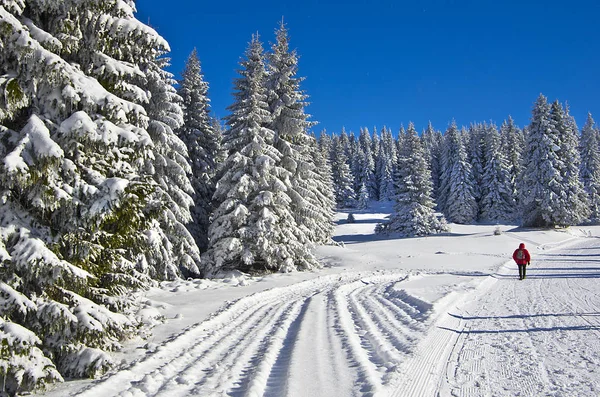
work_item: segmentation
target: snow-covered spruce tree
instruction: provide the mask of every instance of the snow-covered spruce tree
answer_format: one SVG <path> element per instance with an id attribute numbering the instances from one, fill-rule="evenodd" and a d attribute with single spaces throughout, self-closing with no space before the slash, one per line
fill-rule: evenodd
<path id="1" fill-rule="evenodd" d="M 143 70 L 147 80 L 151 99 L 145 106 L 150 120 L 148 132 L 154 143 L 153 157 L 146 161 L 146 172 L 151 175 L 156 183 L 155 190 L 148 207 L 150 211 L 157 212 L 158 218 L 148 233 L 151 246 L 147 260 L 148 268 L 153 279 L 170 280 L 180 277 L 199 277 L 200 250 L 185 225 L 192 223 L 190 209 L 194 204 L 192 197 L 193 190 L 189 177 L 191 170 L 186 144 L 174 133 L 183 125 L 183 113 L 181 107 L 181 98 L 177 95 L 172 74 L 164 70 L 168 65 L 168 58 L 160 58 L 144 66 Z"/>
<path id="2" fill-rule="evenodd" d="M 210 101 L 208 97 L 208 84 L 204 79 L 197 53 L 195 48 L 187 60 L 179 85 L 178 93 L 182 98 L 184 124 L 177 132 L 179 136 L 186 144 L 191 162 L 191 180 L 194 191 L 193 197 L 194 205 L 191 212 L 193 220 L 188 227 L 201 251 L 207 250 L 208 242 L 209 217 L 212 210 L 212 199 L 215 189 L 216 162 L 219 156 L 221 138 L 220 131 L 215 129 L 215 124 L 210 115 Z"/>
<path id="3" fill-rule="evenodd" d="M 405 137 L 406 131 L 402 123 L 401 125 L 398 134 L 397 139 L 395 139 L 394 143 L 396 150 L 397 157 L 396 158 L 396 165 L 400 164 L 399 163 L 399 159 L 400 155 L 399 153 L 402 149 L 403 145 L 403 138 Z"/>
<path id="4" fill-rule="evenodd" d="M 147 286 L 151 281 L 139 271 L 152 253 L 149 239 L 159 214 L 152 202 L 157 186 L 151 175 L 144 172 L 144 164 L 154 156 L 154 143 L 148 131 L 151 121 L 144 107 L 150 99 L 145 68 L 169 47 L 154 30 L 134 19 L 133 2 L 120 0 L 64 1 L 24 1 L 4 1 L 0 7 L 0 87 L 5 94 L 0 107 L 1 138 L 0 142 L 2 198 L 0 222 L 0 293 L 2 348 L 0 359 L 0 382 L 10 394 L 42 387 L 43 383 L 62 379 L 57 370 L 64 376 L 94 376 L 107 368 L 113 362 L 105 351 L 117 348 L 120 341 L 135 330 L 135 322 L 118 311 L 126 311 L 133 300 L 132 289 Z"/>
<path id="5" fill-rule="evenodd" d="M 340 144 L 342 149 L 343 149 L 345 158 L 347 163 L 350 168 L 351 173 L 352 171 L 352 161 L 354 153 L 353 150 L 353 146 L 349 135 L 343 126 L 341 132 L 339 135 Z M 355 184 L 354 180 L 356 177 L 353 173 L 353 187 Z"/>
<path id="6" fill-rule="evenodd" d="M 525 145 L 525 140 L 523 132 L 515 125 L 511 116 L 509 116 L 507 121 L 506 119 L 500 127 L 501 145 L 501 150 L 504 154 L 509 164 L 510 182 L 512 184 L 513 198 L 516 204 L 516 208 L 520 209 L 521 205 L 522 187 L 522 173 L 523 163 L 522 156 L 524 155 Z"/>
<path id="7" fill-rule="evenodd" d="M 484 141 L 484 160 L 485 166 L 483 171 L 481 187 L 482 198 L 480 204 L 480 219 L 487 221 L 513 221 L 518 214 L 516 211 L 516 206 L 510 172 L 510 166 L 501 147 L 501 142 L 500 135 L 495 125 L 491 124 L 486 130 Z"/>
<path id="8" fill-rule="evenodd" d="M 348 152 L 349 160 L 350 164 L 351 172 L 354 177 L 354 191 L 357 198 L 359 196 L 362 185 L 363 174 L 366 167 L 367 160 L 365 158 L 360 146 L 359 141 L 352 130 L 349 135 L 349 146 L 350 150 Z"/>
<path id="9" fill-rule="evenodd" d="M 560 226 L 576 225 L 589 218 L 589 206 L 586 192 L 580 178 L 580 159 L 578 133 L 578 128 L 573 117 L 569 113 L 569 109 L 564 109 L 560 102 L 556 101 L 551 106 L 551 119 L 556 130 L 560 147 L 559 154 L 562 161 L 559 162 L 559 171 L 562 178 L 561 190 L 559 198 L 560 205 L 559 212 L 553 213 L 556 224 Z"/>
<path id="10" fill-rule="evenodd" d="M 331 165 L 333 140 L 332 136 L 327 133 L 326 130 L 322 130 L 317 141 L 319 150 L 324 159 L 326 159 L 329 164 Z"/>
<path id="11" fill-rule="evenodd" d="M 282 21 L 276 32 L 276 40 L 267 56 L 267 99 L 272 118 L 270 126 L 275 133 L 274 147 L 282 154 L 279 165 L 291 173 L 287 194 L 292 200 L 291 211 L 297 223 L 298 232 L 303 232 L 306 237 L 299 240 L 309 244 L 329 240 L 332 236 L 332 229 L 334 212 L 332 204 L 328 198 L 332 194 L 326 191 L 332 187 L 317 173 L 312 152 L 317 149 L 313 144 L 313 139 L 308 133 L 309 128 L 317 123 L 308 120 L 310 116 L 305 111 L 307 95 L 300 89 L 300 83 L 305 79 L 297 77 L 298 57 L 296 51 L 290 51 L 288 33 Z"/>
<path id="12" fill-rule="evenodd" d="M 362 161 L 362 172 L 360 178 L 367 188 L 369 197 L 376 199 L 378 189 L 374 173 L 375 165 L 372 150 L 372 140 L 368 128 L 361 128 L 358 144 Z"/>
<path id="13" fill-rule="evenodd" d="M 473 178 L 473 192 L 475 199 L 479 206 L 483 196 L 482 186 L 485 163 L 484 147 L 485 143 L 485 137 L 488 131 L 489 127 L 486 122 L 485 124 L 478 123 L 469 125 L 468 133 L 464 135 L 466 139 L 467 160 L 471 166 Z"/>
<path id="14" fill-rule="evenodd" d="M 368 208 L 370 199 L 368 190 L 365 184 L 363 184 L 360 190 L 358 195 L 358 199 L 357 208 L 361 209 L 365 209 Z"/>
<path id="15" fill-rule="evenodd" d="M 332 180 L 334 193 L 336 204 L 338 208 L 350 208 L 355 206 L 356 202 L 356 198 L 353 187 L 353 178 L 348 163 L 343 144 L 342 136 L 334 136 L 333 138 L 331 166 L 332 170 Z"/>
<path id="16" fill-rule="evenodd" d="M 373 194 L 372 199 L 376 200 L 380 200 L 380 192 L 379 190 L 381 177 L 379 171 L 380 171 L 378 166 L 379 162 L 380 152 L 380 141 L 376 126 L 374 127 L 371 142 L 371 150 L 373 161 Z"/>
<path id="17" fill-rule="evenodd" d="M 330 213 L 325 213 L 326 217 L 329 221 L 323 222 L 319 224 L 314 224 L 315 230 L 311 231 L 313 240 L 315 244 L 328 244 L 332 242 L 332 237 L 335 230 L 335 225 L 333 221 L 335 214 L 334 210 L 336 205 L 333 186 L 331 165 L 329 159 L 322 154 L 319 148 L 316 138 L 311 133 L 310 152 L 315 167 L 314 170 L 315 186 L 316 190 L 314 196 L 317 200 L 317 205 L 323 212 L 328 211 Z"/>
<path id="18" fill-rule="evenodd" d="M 445 134 L 445 138 L 442 155 L 442 173 L 440 181 L 440 195 L 439 200 L 443 200 L 442 210 L 447 220 L 451 222 L 465 224 L 474 221 L 477 215 L 478 209 L 473 190 L 473 181 L 470 164 L 468 163 L 463 134 L 459 133 L 455 122 L 453 121 Z"/>
<path id="19" fill-rule="evenodd" d="M 393 177 L 397 162 L 397 153 L 392 134 L 390 130 L 384 127 L 382 131 L 382 138 L 380 142 L 380 155 L 377 167 L 379 168 L 380 180 L 379 190 L 380 194 L 380 200 L 392 200 L 395 194 L 395 190 L 394 186 Z"/>
<path id="20" fill-rule="evenodd" d="M 559 152 L 561 148 L 558 132 L 550 113 L 550 107 L 545 96 L 540 94 L 533 107 L 531 120 L 526 137 L 526 145 L 524 160 L 522 201 L 523 205 L 523 226 L 542 227 L 554 226 L 558 224 L 553 214 L 561 212 L 561 186 L 563 182 L 560 170 L 564 168 Z"/>
<path id="21" fill-rule="evenodd" d="M 405 237 L 422 236 L 448 231 L 448 227 L 444 218 L 438 218 L 434 211 L 435 205 L 432 196 L 432 189 L 431 174 L 428 168 L 425 152 L 413 124 L 411 122 L 402 139 L 403 144 L 399 154 L 399 166 L 395 175 L 396 191 L 394 212 L 387 221 L 377 226 L 376 231 L 380 233 L 395 233 Z"/>
<path id="22" fill-rule="evenodd" d="M 423 133 L 421 137 L 426 158 L 428 162 L 428 168 L 430 169 L 432 181 L 433 197 L 437 197 L 439 189 L 441 170 L 441 149 L 443 140 L 443 136 L 440 131 L 435 130 L 429 121 L 427 128 Z"/>
<path id="23" fill-rule="evenodd" d="M 590 208 L 590 219 L 594 222 L 600 221 L 600 130 L 596 127 L 593 119 L 591 113 L 588 113 L 587 119 L 585 124 L 581 131 L 580 147 L 581 159 L 581 166 L 580 173 L 583 184 L 588 196 L 588 200 Z"/>
<path id="24" fill-rule="evenodd" d="M 292 173 L 280 166 L 282 155 L 274 146 L 276 133 L 268 127 L 273 123 L 267 102 L 266 75 L 263 48 L 258 35 L 254 35 L 249 45 L 239 71 L 240 76 L 235 81 L 234 103 L 229 107 L 231 114 L 225 119 L 229 128 L 224 135 L 223 144 L 229 155 L 224 164 L 223 174 L 217 183 L 214 199 L 216 204 L 209 230 L 209 246 L 202 263 L 210 276 L 224 269 L 238 269 L 244 271 L 290 271 L 298 269 L 308 269 L 318 265 L 310 250 L 311 246 L 298 226 L 290 209 L 292 202 L 288 194 Z"/>

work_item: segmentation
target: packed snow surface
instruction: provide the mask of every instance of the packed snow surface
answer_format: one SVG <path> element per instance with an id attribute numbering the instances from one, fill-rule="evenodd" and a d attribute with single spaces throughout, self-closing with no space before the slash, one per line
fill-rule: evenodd
<path id="1" fill-rule="evenodd" d="M 326 267 L 320 271 L 251 277 L 233 273 L 222 279 L 169 282 L 150 292 L 140 303 L 139 317 L 155 325 L 151 338 L 129 342 L 124 351 L 114 356 L 120 367 L 97 381 L 68 381 L 45 394 L 49 396 L 369 396 L 600 396 L 600 226 L 552 230 L 521 229 L 511 225 L 452 225 L 451 233 L 423 238 L 396 239 L 373 234 L 374 226 L 389 214 L 383 211 L 355 213 L 356 223 L 345 223 L 347 214 L 341 213 L 335 239 L 343 245 L 320 247 L 317 254 Z M 520 281 L 511 256 L 522 241 L 533 255 L 526 280 Z"/>

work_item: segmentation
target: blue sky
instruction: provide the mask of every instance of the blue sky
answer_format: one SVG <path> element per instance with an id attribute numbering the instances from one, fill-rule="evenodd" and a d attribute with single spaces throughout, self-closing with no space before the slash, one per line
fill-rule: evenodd
<path id="1" fill-rule="evenodd" d="M 435 0 L 413 1 L 351 0 L 259 1 L 142 0 L 137 2 L 137 18 L 155 28 L 170 44 L 172 63 L 170 70 L 178 78 L 191 51 L 196 46 L 206 80 L 210 86 L 209 95 L 214 113 L 222 118 L 232 100 L 232 81 L 237 75 L 238 63 L 253 33 L 259 32 L 266 48 L 274 41 L 274 32 L 283 16 L 290 35 L 291 45 L 300 54 L 299 75 L 307 78 L 302 85 L 312 103 L 306 110 L 318 124 L 314 131 L 340 132 L 341 128 L 358 133 L 360 127 L 388 126 L 395 134 L 401 125 L 413 121 L 419 131 L 431 120 L 435 128 L 445 130 L 453 117 L 460 126 L 476 121 L 494 121 L 499 125 L 510 113 L 520 126 L 528 124 L 533 103 L 540 92 L 552 100 L 568 101 L 580 128 L 589 110 L 600 123 L 600 4 L 598 0 L 547 1 L 533 0 Z"/>

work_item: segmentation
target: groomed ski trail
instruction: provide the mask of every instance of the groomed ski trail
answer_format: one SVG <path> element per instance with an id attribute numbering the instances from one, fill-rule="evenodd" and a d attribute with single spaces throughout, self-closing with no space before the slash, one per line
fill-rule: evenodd
<path id="1" fill-rule="evenodd" d="M 516 265 L 508 263 L 460 302 L 454 302 L 419 344 L 414 353 L 401 367 L 402 376 L 390 395 L 397 396 L 448 396 L 467 397 L 492 396 L 600 396 L 600 297 L 598 283 L 600 276 L 600 245 L 598 239 L 581 239 L 564 246 L 536 253 L 529 268 L 526 280 L 519 280 Z"/>
<path id="2" fill-rule="evenodd" d="M 98 396 L 189 396 L 196 395 L 267 396 L 382 395 L 385 384 L 397 374 L 397 370 L 425 332 L 431 312 L 431 305 L 397 288 L 407 278 L 406 274 L 392 271 L 358 272 L 322 277 L 283 288 L 276 288 L 239 299 L 203 323 L 197 324 L 162 345 L 142 359 L 96 382 L 76 395 L 85 397 Z"/>

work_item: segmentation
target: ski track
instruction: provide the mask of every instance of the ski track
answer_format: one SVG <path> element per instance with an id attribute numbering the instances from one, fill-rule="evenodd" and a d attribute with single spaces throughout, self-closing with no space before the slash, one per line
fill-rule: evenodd
<path id="1" fill-rule="evenodd" d="M 595 285 L 600 277 L 600 249 L 594 239 L 580 239 L 568 244 L 544 248 L 541 254 L 534 255 L 534 266 L 528 267 L 528 279 L 518 281 L 516 266 L 508 262 L 495 274 L 487 277 L 472 291 L 443 299 L 434 305 L 409 294 L 402 286 L 407 274 L 391 271 L 355 272 L 322 277 L 283 288 L 276 288 L 245 297 L 227 305 L 203 323 L 193 325 L 138 361 L 90 385 L 76 396 L 224 396 L 393 396 L 402 397 L 435 396 L 477 397 L 482 396 L 600 396 L 600 296 Z"/>
<path id="2" fill-rule="evenodd" d="M 385 385 L 398 376 L 398 369 L 425 333 L 427 321 L 432 312 L 432 305 L 396 288 L 407 278 L 406 273 L 374 271 L 322 277 L 283 288 L 276 288 L 245 297 L 228 305 L 205 322 L 193 325 L 138 361 L 96 382 L 76 394 L 85 397 L 104 395 L 129 397 L 213 395 L 248 396 L 328 396 L 332 395 L 359 396 L 379 395 L 385 391 Z"/>

